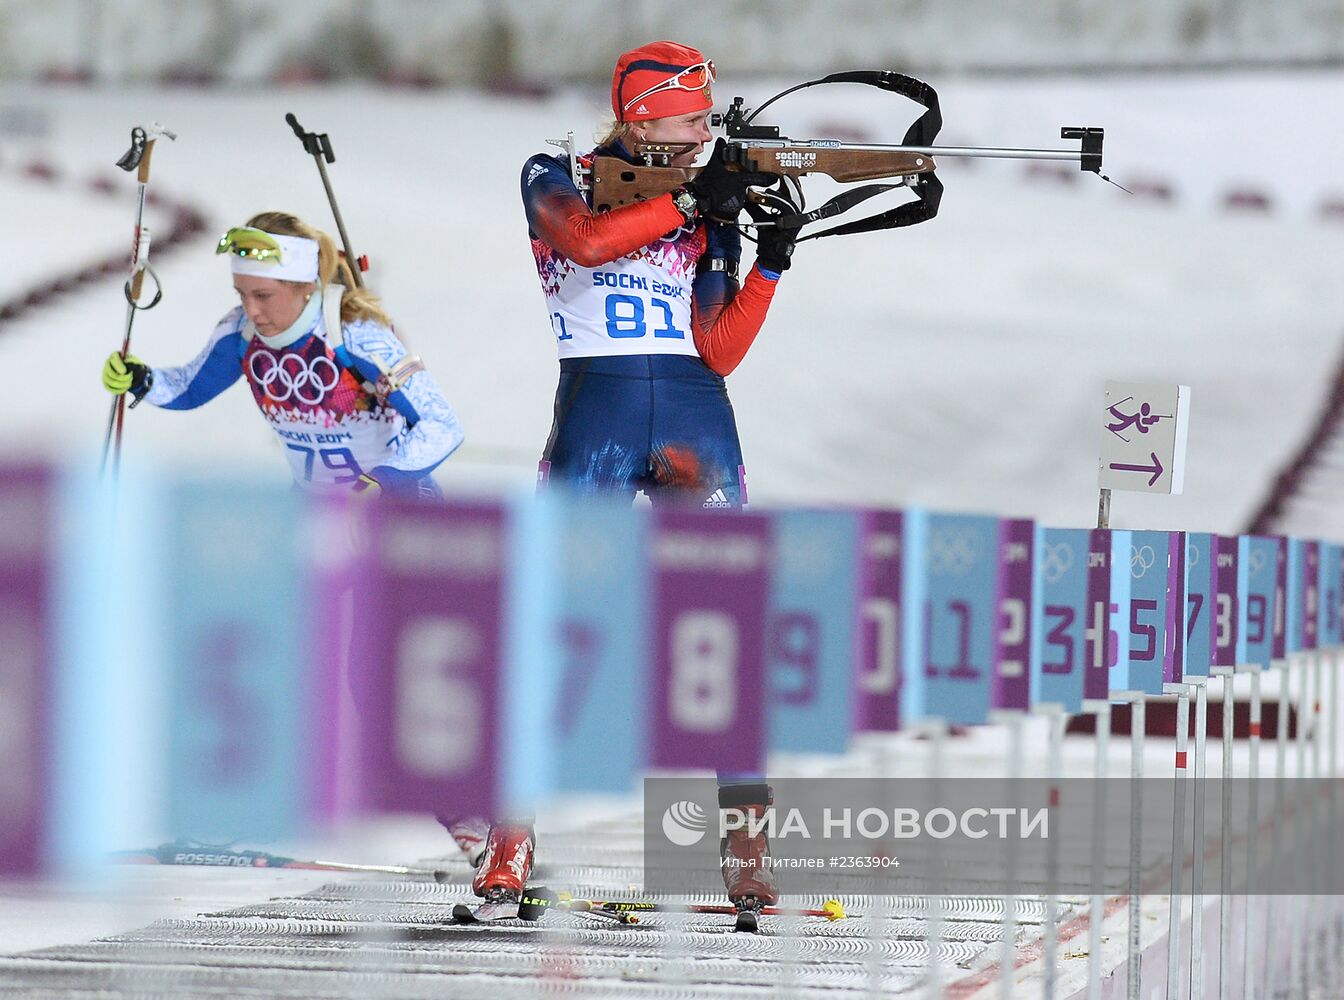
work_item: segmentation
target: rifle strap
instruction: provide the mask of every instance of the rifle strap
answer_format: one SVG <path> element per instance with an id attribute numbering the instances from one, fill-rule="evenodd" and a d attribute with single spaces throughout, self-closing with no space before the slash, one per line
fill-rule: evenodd
<path id="1" fill-rule="evenodd" d="M 893 71 L 840 71 L 790 88 L 765 103 L 752 114 L 753 119 L 770 103 L 792 91 L 816 85 L 836 83 L 854 83 L 876 87 L 903 96 L 924 108 L 924 113 L 910 125 L 903 139 L 902 145 L 932 146 L 943 124 L 936 91 L 927 83 Z M 931 172 L 920 176 L 910 187 L 916 196 L 915 200 L 867 218 L 801 237 L 799 241 L 835 235 L 845 235 L 913 225 L 930 220 L 937 215 L 943 190 L 940 180 Z M 808 218 L 815 213 L 805 213 L 787 220 L 790 224 L 798 217 L 799 225 L 840 214 L 883 191 L 902 185 L 873 185 L 853 191 L 858 197 L 847 199 L 844 192 L 816 211 L 816 219 Z"/>

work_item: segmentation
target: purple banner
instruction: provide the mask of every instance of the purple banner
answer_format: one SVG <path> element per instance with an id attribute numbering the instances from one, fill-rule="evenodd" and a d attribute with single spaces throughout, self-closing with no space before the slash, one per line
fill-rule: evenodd
<path id="1" fill-rule="evenodd" d="M 372 563 L 356 593 L 351 685 L 361 720 L 361 802 L 379 811 L 428 811 L 444 816 L 493 815 L 497 804 L 497 727 L 505 710 L 500 689 L 505 582 L 508 550 L 505 512 L 499 505 L 483 503 L 414 504 L 383 501 L 369 512 Z"/>
<path id="2" fill-rule="evenodd" d="M 310 622 L 308 671 L 313 710 L 310 714 L 313 744 L 306 758 L 312 764 L 314 818 L 333 822 L 350 814 L 360 804 L 354 797 L 359 787 L 358 733 L 359 722 L 347 691 L 352 668 L 351 656 L 355 633 L 355 601 L 363 598 L 367 584 L 360 556 L 369 556 L 371 506 L 348 495 L 316 495 L 306 498 L 315 528 L 308 533 L 310 544 L 305 556 L 314 609 Z"/>
<path id="3" fill-rule="evenodd" d="M 1287 654 L 1287 639 L 1286 608 L 1288 592 L 1288 549 L 1289 541 L 1286 536 L 1275 537 L 1275 574 L 1272 629 L 1271 654 L 1274 659 L 1283 659 Z M 1309 580 L 1314 578 L 1308 575 Z"/>
<path id="4" fill-rule="evenodd" d="M 655 510 L 651 550 L 653 579 L 653 766 L 668 768 L 710 768 L 733 773 L 756 773 L 763 770 L 765 751 L 765 695 L 764 628 L 769 605 L 770 520 L 760 515 L 703 513 L 683 510 Z"/>
<path id="5" fill-rule="evenodd" d="M 1303 577 L 1301 589 L 1302 597 L 1302 645 L 1304 649 L 1313 650 L 1319 647 L 1319 627 L 1321 603 L 1319 588 L 1321 548 L 1319 541 L 1303 541 Z M 1276 657 L 1282 657 L 1286 654 L 1276 648 Z"/>
<path id="6" fill-rule="evenodd" d="M 1089 532 L 1089 550 L 1087 576 L 1087 600 L 1090 611 L 1084 630 L 1085 665 L 1083 698 L 1087 700 L 1107 700 L 1109 693 L 1109 669 L 1112 657 L 1111 648 L 1113 642 L 1118 645 L 1110 628 L 1112 569 L 1111 534 L 1109 530 L 1097 529 Z"/>
<path id="7" fill-rule="evenodd" d="M 1034 521 L 1027 519 L 1005 519 L 1000 522 L 998 593 L 1000 628 L 997 639 L 990 708 L 1027 710 L 1030 706 L 1030 682 L 1031 630 L 1036 531 Z"/>
<path id="8" fill-rule="evenodd" d="M 1214 559 L 1215 613 L 1209 617 L 1213 637 L 1211 646 L 1213 654 L 1212 663 L 1214 667 L 1235 667 L 1238 661 L 1238 650 L 1240 603 L 1244 596 L 1239 593 L 1239 553 L 1243 547 L 1238 536 L 1214 535 L 1212 545 Z"/>
<path id="9" fill-rule="evenodd" d="M 857 669 L 856 728 L 861 731 L 894 731 L 900 728 L 901 639 L 900 635 L 903 516 L 899 510 L 871 510 L 862 515 L 859 572 L 858 632 L 860 639 Z"/>
<path id="10" fill-rule="evenodd" d="M 42 863 L 49 790 L 50 722 L 51 617 L 49 556 L 52 548 L 51 481 L 48 472 L 32 465 L 6 468 L 0 476 L 0 762 L 0 876 L 29 876 L 37 873 Z"/>
<path id="11" fill-rule="evenodd" d="M 1163 683 L 1181 683 L 1183 679 L 1186 643 L 1185 620 L 1187 584 L 1186 557 L 1186 534 L 1182 532 L 1168 532 L 1168 565 L 1163 676 Z"/>

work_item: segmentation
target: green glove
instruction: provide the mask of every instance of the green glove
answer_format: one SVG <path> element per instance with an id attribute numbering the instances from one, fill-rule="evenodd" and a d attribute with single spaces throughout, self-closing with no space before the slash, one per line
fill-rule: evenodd
<path id="1" fill-rule="evenodd" d="M 107 390 L 118 395 L 130 392 L 138 399 L 144 396 L 152 386 L 152 370 L 132 354 L 123 359 L 119 352 L 113 352 L 108 358 L 102 371 L 102 381 Z"/>

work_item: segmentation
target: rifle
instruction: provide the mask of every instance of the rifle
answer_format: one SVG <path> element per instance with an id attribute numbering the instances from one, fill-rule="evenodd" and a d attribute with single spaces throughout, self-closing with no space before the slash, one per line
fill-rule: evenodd
<path id="1" fill-rule="evenodd" d="M 798 84 L 775 95 L 753 111 L 744 107 L 744 98 L 735 97 L 726 113 L 712 115 L 711 124 L 724 127 L 726 139 L 725 161 L 730 169 L 778 174 L 783 179 L 778 190 L 753 192 L 756 224 L 799 227 L 842 214 L 872 197 L 902 186 L 913 189 L 917 200 L 871 217 L 811 234 L 804 239 L 912 225 L 935 217 L 943 189 L 935 174 L 937 156 L 979 157 L 1078 161 L 1081 170 L 1101 175 L 1104 129 L 1089 127 L 1062 127 L 1061 138 L 1080 140 L 1080 149 L 1049 149 L 937 146 L 933 143 L 943 123 L 935 90 L 925 82 L 891 71 L 849 71 Z M 901 145 L 844 142 L 831 139 L 794 139 L 780 135 L 779 125 L 753 124 L 762 111 L 779 99 L 803 88 L 830 83 L 856 83 L 876 87 L 908 98 L 926 109 L 909 128 Z M 633 150 L 644 162 L 635 165 L 615 156 L 595 156 L 590 167 L 581 164 L 570 132 L 566 140 L 547 140 L 567 150 L 575 187 L 592 193 L 593 210 L 604 211 L 660 196 L 693 179 L 702 168 L 672 166 L 672 159 L 692 146 L 642 143 Z M 817 209 L 806 212 L 798 177 L 822 173 L 844 184 L 890 178 L 889 182 L 844 191 Z"/>

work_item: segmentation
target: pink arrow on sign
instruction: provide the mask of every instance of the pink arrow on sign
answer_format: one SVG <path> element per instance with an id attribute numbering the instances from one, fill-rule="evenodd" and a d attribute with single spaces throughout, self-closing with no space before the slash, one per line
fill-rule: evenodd
<path id="1" fill-rule="evenodd" d="M 1153 486 L 1164 471 L 1155 452 L 1151 452 L 1150 456 L 1152 461 L 1152 465 L 1136 465 L 1113 463 L 1109 465 L 1110 469 L 1118 471 L 1132 471 L 1152 474 L 1147 485 Z"/>

